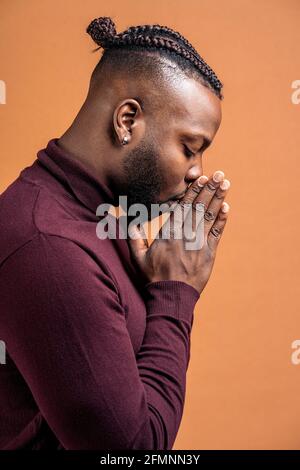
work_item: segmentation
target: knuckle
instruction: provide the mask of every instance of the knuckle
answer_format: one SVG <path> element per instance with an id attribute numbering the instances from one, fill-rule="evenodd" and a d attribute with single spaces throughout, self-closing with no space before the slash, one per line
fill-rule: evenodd
<path id="1" fill-rule="evenodd" d="M 206 207 L 204 202 L 199 201 L 195 201 L 192 203 L 192 207 L 194 211 L 202 213 L 205 211 L 205 207 Z"/>
<path id="2" fill-rule="evenodd" d="M 225 197 L 225 191 L 221 190 L 221 192 L 217 191 L 215 194 L 215 198 L 219 200 L 223 200 Z"/>
<path id="3" fill-rule="evenodd" d="M 208 182 L 205 187 L 205 190 L 206 188 L 209 192 L 213 192 L 216 191 L 217 187 L 218 186 L 215 186 L 212 182 Z"/>
<path id="4" fill-rule="evenodd" d="M 215 238 L 219 238 L 221 236 L 222 232 L 222 228 L 220 227 L 212 227 L 212 229 L 210 231 Z"/>
<path id="5" fill-rule="evenodd" d="M 192 186 L 191 186 L 190 190 L 198 195 L 200 192 L 202 188 L 198 185 L 194 185 Z"/>
<path id="6" fill-rule="evenodd" d="M 215 218 L 215 213 L 211 210 L 207 210 L 204 215 L 205 220 L 210 221 L 214 220 Z"/>
<path id="7" fill-rule="evenodd" d="M 188 200 L 180 200 L 179 202 L 179 206 L 182 210 L 190 204 L 190 201 Z"/>

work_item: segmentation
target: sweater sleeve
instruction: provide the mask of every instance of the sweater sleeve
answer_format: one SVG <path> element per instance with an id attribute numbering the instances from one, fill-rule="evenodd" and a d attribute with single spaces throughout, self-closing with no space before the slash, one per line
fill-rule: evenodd
<path id="1" fill-rule="evenodd" d="M 118 295 L 118 290 L 108 270 L 101 266 L 87 253 L 75 243 L 60 237 L 40 234 L 9 258 L 1 269 L 1 283 L 5 278 L 5 289 L 1 289 L 0 309 L 1 313 L 0 326 L 1 334 L 5 339 L 8 351 L 27 383 L 40 410 L 53 432 L 66 449 L 94 449 L 103 450 L 126 449 L 171 449 L 178 431 L 184 406 L 186 375 L 190 351 L 190 335 L 195 304 L 200 294 L 186 283 L 178 281 L 162 281 L 150 283 L 145 286 L 145 300 L 147 313 L 145 335 L 140 349 L 135 356 L 126 323 L 125 314 Z"/>

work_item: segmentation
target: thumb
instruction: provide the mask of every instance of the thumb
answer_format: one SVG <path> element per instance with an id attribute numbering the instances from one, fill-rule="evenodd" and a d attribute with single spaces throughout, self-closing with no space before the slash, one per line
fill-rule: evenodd
<path id="1" fill-rule="evenodd" d="M 130 225 L 128 231 L 129 238 L 128 242 L 131 252 L 133 258 L 140 267 L 143 267 L 144 262 L 146 254 L 149 247 L 148 241 L 144 230 L 142 226 Z"/>

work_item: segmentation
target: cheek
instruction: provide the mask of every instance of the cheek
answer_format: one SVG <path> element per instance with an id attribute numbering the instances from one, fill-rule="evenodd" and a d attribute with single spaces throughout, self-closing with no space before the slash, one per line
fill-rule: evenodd
<path id="1" fill-rule="evenodd" d="M 162 162 L 162 164 L 164 167 L 165 171 L 174 177 L 179 177 L 187 171 L 187 168 L 188 164 L 187 159 L 184 155 L 183 152 L 179 152 L 178 148 L 171 151 L 165 156 L 165 157 Z"/>
<path id="2" fill-rule="evenodd" d="M 177 149 L 172 152 L 168 153 L 161 161 L 161 172 L 163 177 L 164 185 L 163 191 L 165 189 L 170 192 L 177 192 L 176 189 L 180 186 L 182 190 L 182 182 L 185 176 L 188 169 L 187 160 L 185 156 Z M 175 191 L 171 190 L 175 188 Z"/>

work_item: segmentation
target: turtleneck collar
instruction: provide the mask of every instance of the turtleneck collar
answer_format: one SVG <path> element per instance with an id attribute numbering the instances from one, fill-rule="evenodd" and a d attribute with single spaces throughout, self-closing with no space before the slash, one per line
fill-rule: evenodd
<path id="1" fill-rule="evenodd" d="M 90 169 L 86 167 L 83 163 L 70 153 L 60 147 L 58 138 L 54 138 L 50 140 L 45 148 L 38 151 L 37 156 L 38 161 L 52 173 L 57 178 L 63 183 L 66 184 L 74 195 L 81 203 L 95 214 L 97 208 L 100 203 L 104 202 L 116 205 L 115 197 L 111 189 L 105 184 L 93 175 Z"/>

